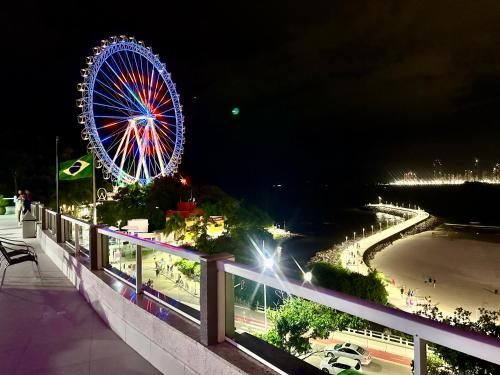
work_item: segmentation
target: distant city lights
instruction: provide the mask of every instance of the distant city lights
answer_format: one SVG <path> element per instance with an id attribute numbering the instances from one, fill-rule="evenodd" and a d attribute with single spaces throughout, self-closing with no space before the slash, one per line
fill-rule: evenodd
<path id="1" fill-rule="evenodd" d="M 469 182 L 476 182 L 488 184 L 500 184 L 500 180 L 494 179 L 496 180 L 490 179 L 473 180 L 465 179 L 399 179 L 389 183 L 385 185 L 406 186 L 411 186 L 434 185 L 460 185 Z"/>

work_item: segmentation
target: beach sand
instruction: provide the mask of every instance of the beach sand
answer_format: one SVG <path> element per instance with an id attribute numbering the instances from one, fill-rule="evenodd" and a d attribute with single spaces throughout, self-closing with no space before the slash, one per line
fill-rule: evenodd
<path id="1" fill-rule="evenodd" d="M 394 280 L 398 288 L 402 285 L 415 290 L 418 296 L 431 296 L 432 303 L 437 305 L 440 310 L 448 314 L 454 311 L 455 307 L 463 307 L 472 312 L 472 319 L 476 317 L 479 306 L 492 310 L 500 310 L 500 236 L 485 235 L 472 233 L 460 233 L 444 230 L 431 232 L 424 232 L 395 242 L 377 254 L 372 262 L 372 266 Z M 429 277 L 436 280 L 436 286 L 425 282 Z M 494 294 L 494 289 L 498 289 L 498 294 Z"/>

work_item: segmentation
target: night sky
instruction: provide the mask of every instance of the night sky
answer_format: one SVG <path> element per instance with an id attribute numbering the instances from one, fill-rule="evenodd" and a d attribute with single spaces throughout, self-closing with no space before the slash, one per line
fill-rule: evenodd
<path id="1" fill-rule="evenodd" d="M 167 66 L 180 94 L 185 116 L 186 142 L 181 172 L 197 183 L 212 183 L 227 186 L 284 183 L 306 180 L 335 182 L 344 179 L 367 182 L 383 181 L 408 169 L 430 173 L 433 158 L 441 158 L 447 167 L 463 170 L 472 166 L 472 157 L 479 157 L 485 169 L 500 159 L 498 147 L 500 90 L 500 3 L 496 1 L 396 1 L 385 3 L 372 1 L 273 2 L 159 2 L 109 3 L 71 2 L 66 8 L 48 3 L 11 2 L 10 8 L 0 9 L 3 46 L 1 65 L 2 124 L 1 129 L 2 148 L 1 183 L 9 185 L 12 170 L 19 169 L 20 151 L 38 156 L 50 167 L 55 134 L 60 136 L 64 155 L 77 157 L 85 152 L 86 142 L 80 139 L 81 125 L 77 124 L 76 86 L 81 80 L 79 73 L 93 47 L 112 35 L 126 34 L 144 40 Z M 237 118 L 230 113 L 233 106 L 241 109 Z"/>

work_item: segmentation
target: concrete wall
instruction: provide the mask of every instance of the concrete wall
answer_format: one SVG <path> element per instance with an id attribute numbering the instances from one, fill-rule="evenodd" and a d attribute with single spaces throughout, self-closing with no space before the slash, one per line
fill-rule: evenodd
<path id="1" fill-rule="evenodd" d="M 238 374 L 249 373 L 270 374 L 274 373 L 256 362 L 228 343 L 219 344 L 212 347 L 205 347 L 198 342 L 199 330 L 195 324 L 179 317 L 174 318 L 168 323 L 161 320 L 122 296 L 105 283 L 102 279 L 87 268 L 70 255 L 46 233 L 39 228 L 38 237 L 42 249 L 75 286 L 93 308 L 117 335 L 159 370 L 165 374 Z M 173 326 L 176 322 L 180 327 Z"/>

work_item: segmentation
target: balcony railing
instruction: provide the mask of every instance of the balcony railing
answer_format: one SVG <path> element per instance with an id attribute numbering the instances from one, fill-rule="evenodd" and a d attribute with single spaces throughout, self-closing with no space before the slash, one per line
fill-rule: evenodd
<path id="1" fill-rule="evenodd" d="M 56 241 L 75 249 L 74 254 L 84 253 L 90 260 L 90 270 L 104 270 L 135 289 L 136 293 L 141 293 L 172 309 L 200 326 L 200 343 L 210 346 L 227 340 L 280 373 L 285 373 L 270 359 L 261 358 L 250 351 L 239 338 L 239 333 L 246 332 L 252 334 L 241 318 L 241 312 L 234 302 L 235 278 L 278 290 L 287 295 L 299 297 L 413 336 L 414 374 L 426 374 L 427 352 L 427 343 L 434 343 L 500 365 L 500 340 L 464 330 L 398 310 L 366 301 L 349 295 L 293 280 L 287 280 L 235 262 L 230 254 L 208 255 L 114 231 L 102 226 L 95 226 L 55 212 L 37 204 L 36 209 L 42 222 L 42 229 L 48 231 Z M 187 276 L 179 271 L 179 264 L 182 260 L 190 262 L 194 269 L 199 266 L 199 275 L 194 271 L 192 276 Z M 257 319 L 256 325 L 265 332 L 265 326 L 262 320 Z"/>
<path id="2" fill-rule="evenodd" d="M 199 264 L 202 254 L 155 241 L 140 238 L 123 233 L 113 231 L 106 228 L 98 228 L 98 241 L 101 245 L 102 251 L 102 266 L 105 271 L 120 279 L 135 289 L 137 293 L 142 293 L 165 305 L 200 325 L 200 283 L 195 276 L 191 278 L 179 272 L 175 264 L 184 259 Z"/>
<path id="3" fill-rule="evenodd" d="M 71 217 L 66 215 L 61 215 L 61 242 L 65 243 L 77 253 L 89 257 L 90 255 L 90 232 L 92 224 Z"/>

